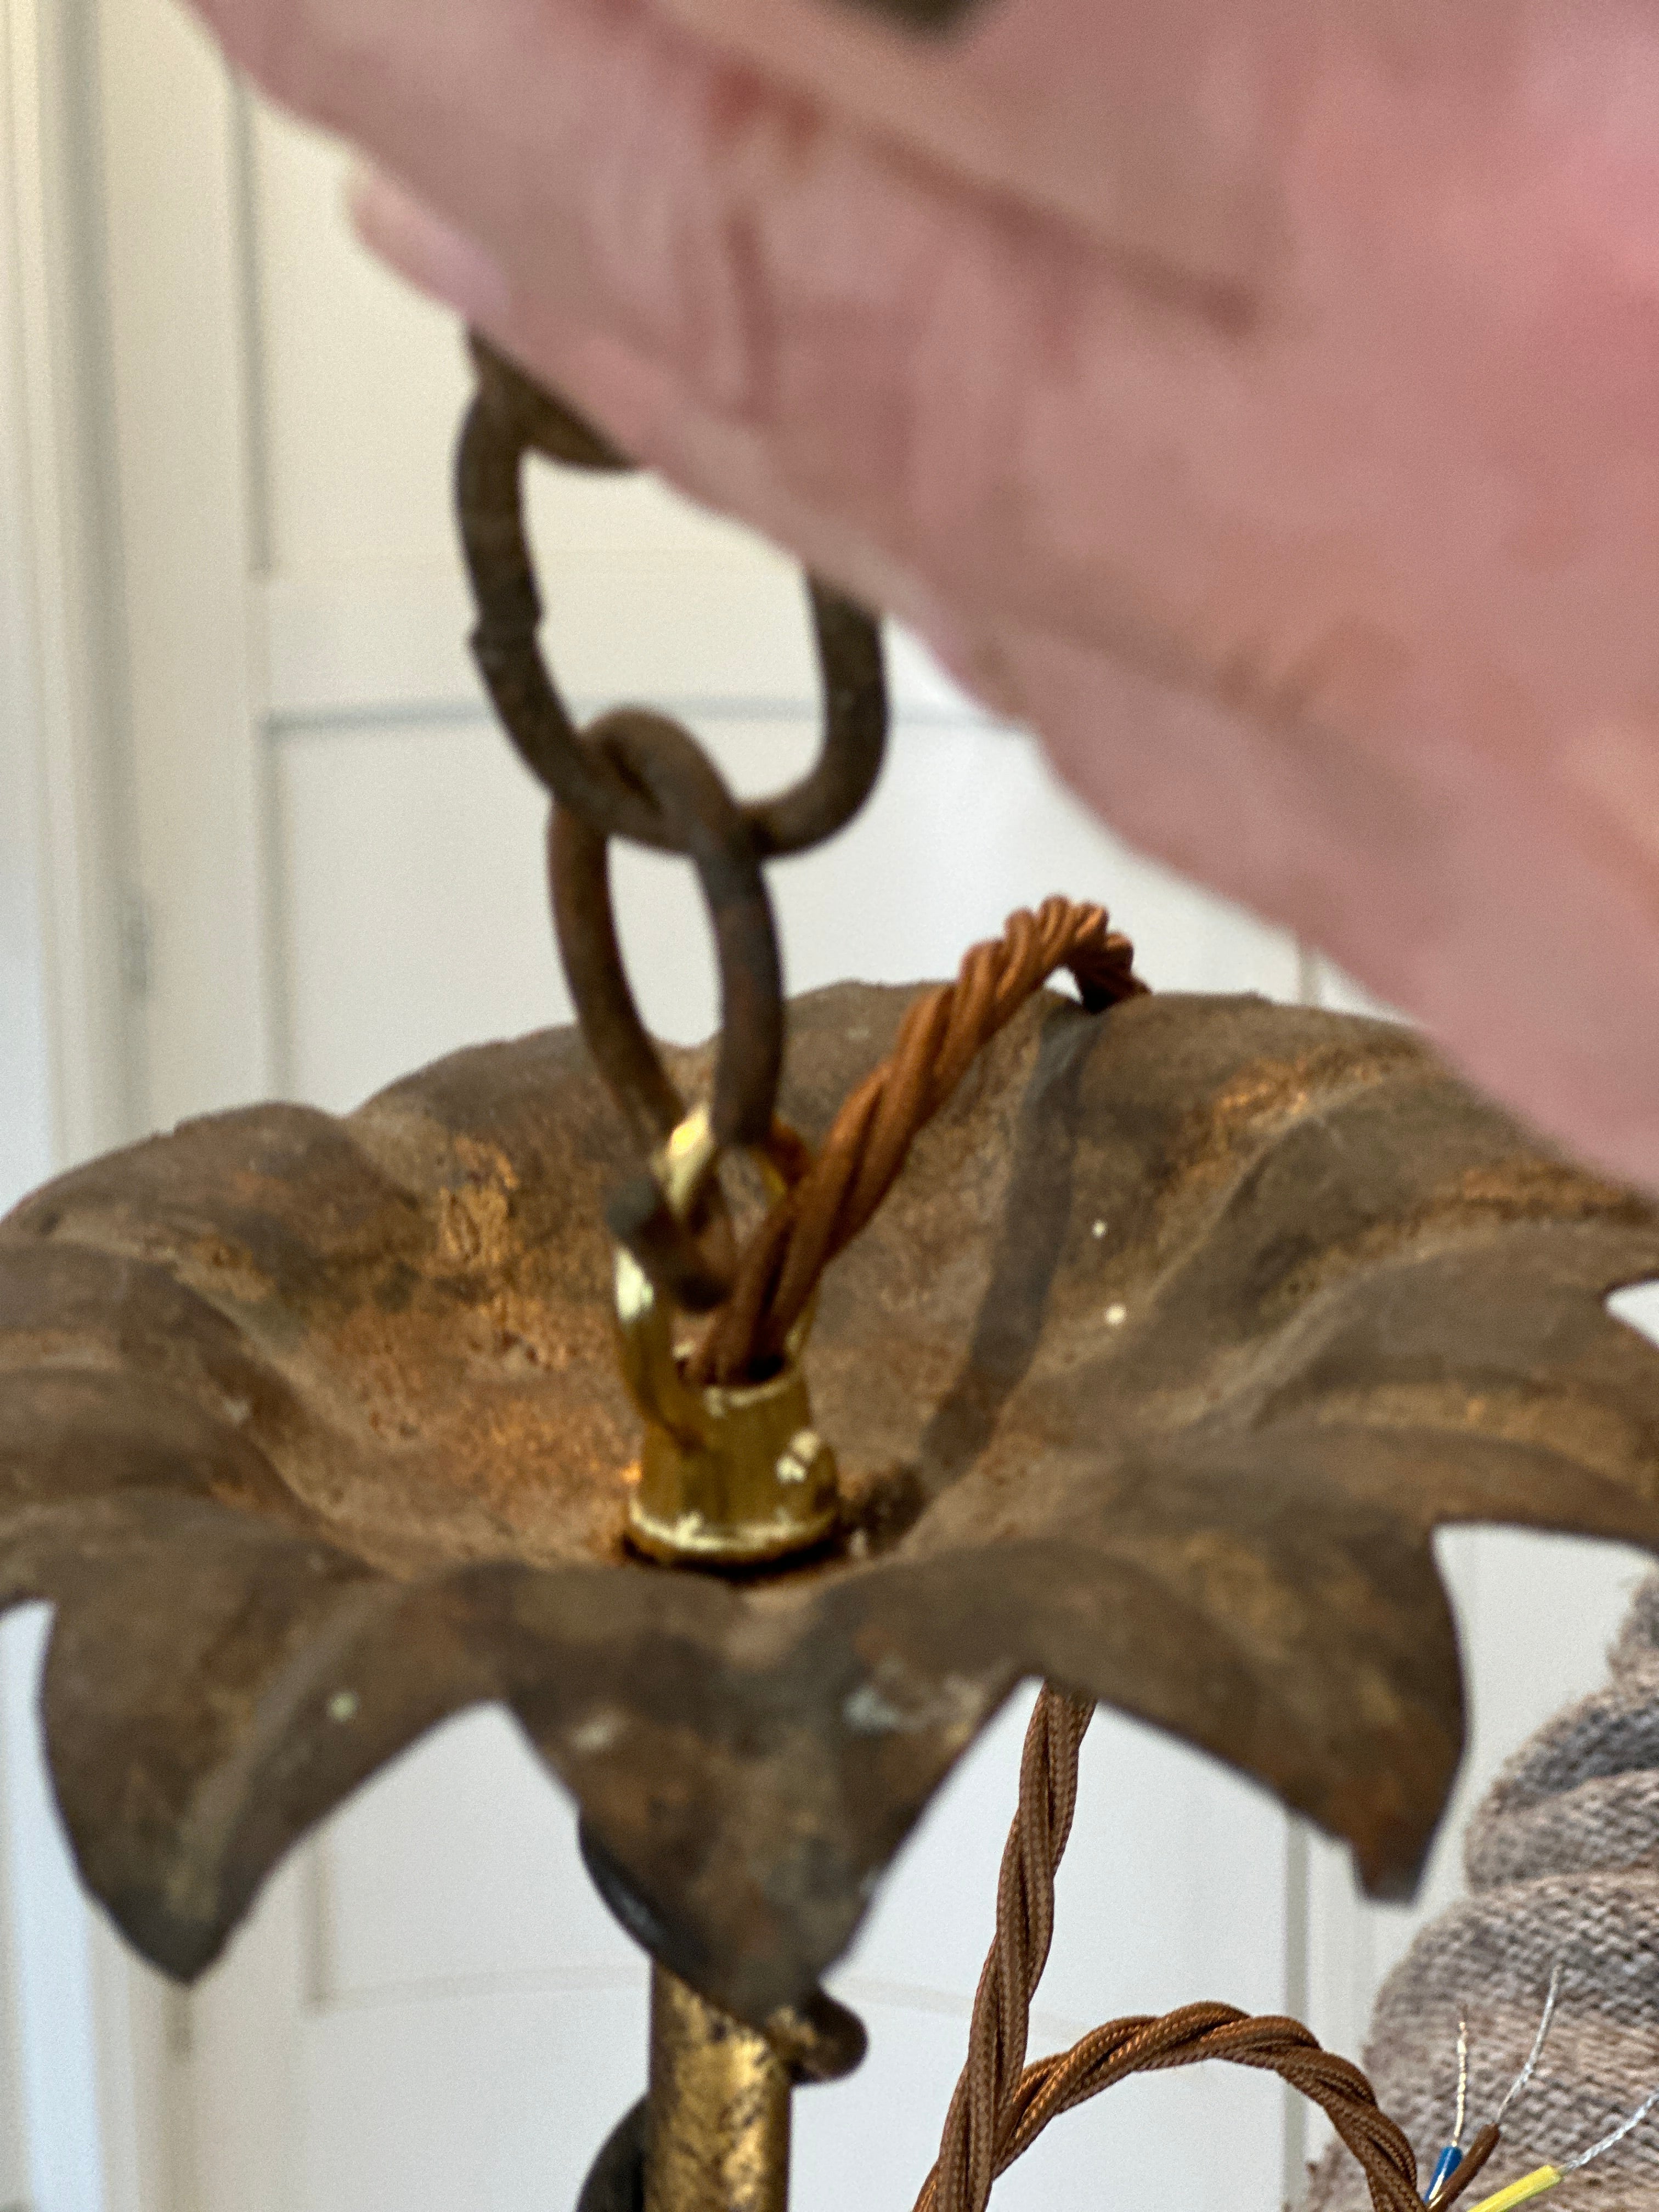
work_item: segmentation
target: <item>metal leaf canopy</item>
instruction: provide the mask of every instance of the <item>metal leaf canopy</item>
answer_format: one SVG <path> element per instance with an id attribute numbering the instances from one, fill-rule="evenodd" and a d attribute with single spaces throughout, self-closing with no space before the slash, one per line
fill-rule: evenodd
<path id="1" fill-rule="evenodd" d="M 1430 1538 L 1446 1522 L 1510 1522 L 1659 1546 L 1659 1354 L 1605 1310 L 1610 1291 L 1659 1273 L 1659 1209 L 1548 1154 L 1392 1025 L 1245 999 L 1142 998 L 1097 1017 L 1049 994 L 1010 1024 L 921 1139 L 883 1212 L 826 1276 L 809 1365 L 815 1404 L 844 1471 L 846 1529 L 816 1565 L 737 1583 L 637 1565 L 623 1547 L 619 1474 L 637 1445 L 611 1340 L 605 1192 L 635 1157 L 574 1030 L 461 1053 L 340 1119 L 276 1105 L 199 1121 L 65 1176 L 0 1226 L 0 1601 L 56 1603 L 43 1696 L 52 1772 L 86 1881 L 143 1953 L 181 1978 L 206 1966 L 289 1845 L 356 1785 L 447 1713 L 500 1699 L 579 1802 L 597 1854 L 652 1923 L 658 1955 L 746 2020 L 799 1998 L 848 1942 L 878 1878 L 939 1782 L 1020 1677 L 1037 1674 L 1202 1745 L 1348 1841 L 1374 1891 L 1410 1883 L 1444 1802 L 1462 1738 L 1459 1659 Z M 847 984 L 793 1004 L 781 1110 L 811 1142 L 890 1042 L 911 993 Z M 688 1092 L 707 1082 L 707 1054 L 672 1063 Z"/>

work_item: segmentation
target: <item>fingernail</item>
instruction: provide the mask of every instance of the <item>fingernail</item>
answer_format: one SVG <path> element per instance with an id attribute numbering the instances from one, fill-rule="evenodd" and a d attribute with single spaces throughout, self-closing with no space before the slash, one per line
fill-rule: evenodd
<path id="1" fill-rule="evenodd" d="M 509 319 L 512 290 L 502 264 L 486 248 L 380 170 L 362 166 L 354 172 L 347 185 L 347 204 L 353 227 L 366 245 L 416 287 L 457 310 L 468 322 L 500 328 Z"/>

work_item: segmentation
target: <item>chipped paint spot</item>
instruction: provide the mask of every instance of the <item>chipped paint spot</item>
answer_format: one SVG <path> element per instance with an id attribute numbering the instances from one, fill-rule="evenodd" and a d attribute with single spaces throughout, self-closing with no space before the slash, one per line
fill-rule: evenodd
<path id="1" fill-rule="evenodd" d="M 585 1756 L 597 1755 L 611 1749 L 626 1731 L 626 1717 L 615 1708 L 600 1708 L 569 1731 L 568 1740 L 573 1751 Z"/>
<path id="2" fill-rule="evenodd" d="M 977 1684 L 951 1674 L 936 1682 L 914 1679 L 900 1662 L 890 1659 L 878 1666 L 875 1678 L 859 1686 L 843 1702 L 842 1715 L 848 1727 L 860 1735 L 911 1734 L 942 1729 L 949 1737 L 970 1735 L 982 1717 L 984 1700 Z"/>
<path id="3" fill-rule="evenodd" d="M 349 1724 L 357 1715 L 360 1709 L 360 1698 L 354 1691 L 345 1690 L 336 1692 L 329 1700 L 326 1710 L 330 1719 L 337 1724 Z"/>

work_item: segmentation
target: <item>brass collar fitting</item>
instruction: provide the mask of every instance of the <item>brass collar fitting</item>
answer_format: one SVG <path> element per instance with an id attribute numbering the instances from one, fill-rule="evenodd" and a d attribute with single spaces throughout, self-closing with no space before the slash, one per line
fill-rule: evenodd
<path id="1" fill-rule="evenodd" d="M 717 1569 L 760 1565 L 790 1556 L 823 1542 L 837 1522 L 839 1499 L 835 1455 L 814 1429 L 801 1357 L 811 1318 L 811 1309 L 791 1334 L 783 1366 L 777 1374 L 753 1385 L 693 1387 L 685 1381 L 675 1348 L 672 1305 L 630 1253 L 619 1248 L 616 1262 L 616 1315 L 624 1377 L 646 1425 L 642 1451 L 628 1504 L 628 1537 L 639 1550 L 660 1561 Z M 652 1164 L 666 1200 L 682 1222 L 690 1218 L 717 1164 L 718 1149 L 701 1107 L 677 1128 Z"/>

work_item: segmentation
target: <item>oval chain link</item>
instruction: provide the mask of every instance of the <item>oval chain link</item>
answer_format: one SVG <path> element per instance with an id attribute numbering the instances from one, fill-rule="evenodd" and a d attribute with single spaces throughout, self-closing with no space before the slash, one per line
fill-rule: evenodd
<path id="1" fill-rule="evenodd" d="M 783 986 L 775 925 L 761 865 L 826 841 L 859 811 L 874 787 L 884 754 L 889 714 L 879 629 L 866 610 L 813 578 L 807 584 L 824 699 L 822 747 L 811 771 L 780 795 L 742 803 L 689 731 L 666 715 L 638 707 L 611 710 L 582 729 L 568 712 L 538 640 L 543 610 L 524 514 L 524 463 L 532 454 L 583 470 L 623 471 L 633 465 L 564 405 L 477 336 L 471 341 L 478 386 L 460 436 L 456 502 L 477 618 L 471 649 L 500 718 L 527 767 L 554 798 L 547 848 L 559 949 L 583 1036 L 644 1152 L 662 1144 L 687 1111 L 639 1014 L 618 944 L 610 887 L 609 842 L 618 836 L 691 861 L 708 908 L 720 975 L 720 1028 L 708 1117 L 717 1147 L 772 1146 L 784 1042 Z M 730 1236 L 720 1237 L 717 1197 L 687 1224 L 665 1206 L 657 1177 L 647 1169 L 614 1194 L 606 1212 L 612 1230 L 661 1288 L 693 1310 L 716 1305 L 731 1287 Z"/>

